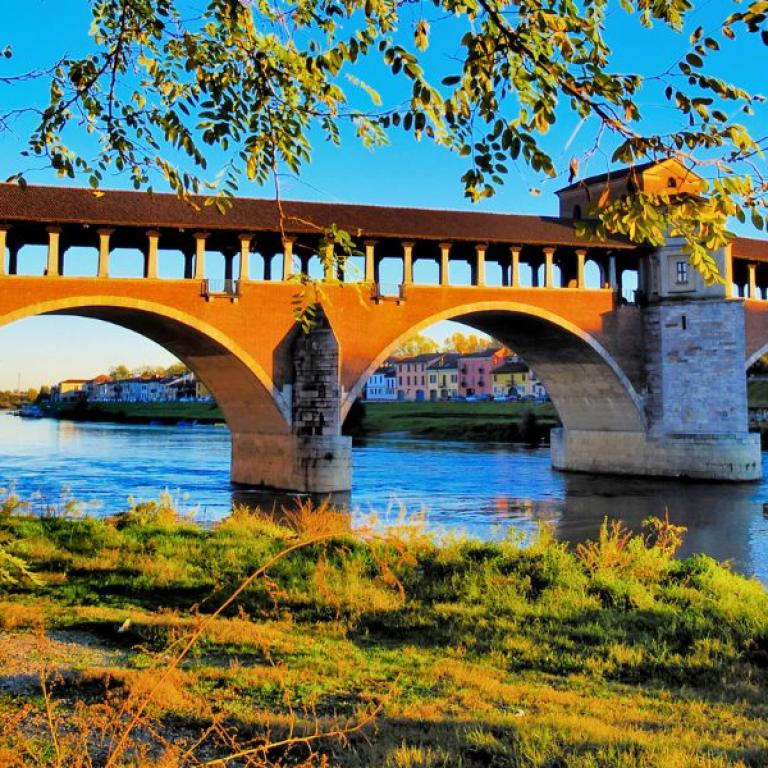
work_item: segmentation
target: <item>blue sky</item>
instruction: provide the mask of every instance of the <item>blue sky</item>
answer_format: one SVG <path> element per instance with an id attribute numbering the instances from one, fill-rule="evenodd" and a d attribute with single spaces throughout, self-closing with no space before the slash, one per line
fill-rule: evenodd
<path id="1" fill-rule="evenodd" d="M 464 198 L 460 178 L 465 169 L 463 161 L 426 141 L 417 142 L 403 132 L 393 132 L 390 146 L 369 152 L 347 134 L 340 149 L 315 136 L 313 162 L 305 168 L 300 179 L 283 178 L 282 193 L 285 198 L 540 214 L 556 214 L 554 190 L 566 183 L 565 174 L 570 156 L 584 152 L 593 142 L 597 124 L 590 121 L 583 123 L 565 111 L 544 142 L 564 174 L 553 180 L 543 179 L 521 163 L 511 164 L 508 180 L 495 197 L 474 206 Z M 34 318 L 0 329 L 0 389 L 33 386 L 66 377 L 91 377 L 120 362 L 130 366 L 166 364 L 172 360 L 168 353 L 146 340 L 108 324 L 74 318 Z M 76 54 L 88 51 L 90 12 L 86 0 L 26 0 L 22 3 L 6 4 L 0 47 L 11 44 L 14 54 L 12 59 L 0 59 L 0 76 L 45 67 L 63 53 Z M 652 32 L 641 29 L 636 19 L 628 17 L 616 5 L 607 18 L 608 40 L 614 50 L 613 67 L 619 71 L 638 71 L 648 75 L 659 74 L 688 50 L 688 35 L 677 35 L 657 26 Z M 734 43 L 723 41 L 723 51 L 716 57 L 718 73 L 751 90 L 760 91 L 762 68 L 754 63 L 766 54 L 759 40 L 742 32 Z M 426 61 L 444 74 L 456 73 L 453 21 L 440 21 L 431 4 L 403 5 L 407 24 L 415 24 L 422 12 L 432 23 L 432 39 Z M 32 122 L 21 118 L 0 134 L 0 172 L 3 178 L 22 168 L 28 169 L 31 183 L 60 183 L 50 171 L 36 168 L 35 162 L 18 157 Z M 718 34 L 721 20 L 738 6 L 719 0 L 704 0 L 690 16 L 685 28 L 689 31 L 701 24 L 708 34 Z M 662 130 L 675 115 L 661 95 L 666 81 L 650 82 L 641 100 L 649 126 Z M 21 107 L 44 100 L 48 85 L 43 80 L 1 89 L 3 107 Z M 399 86 L 378 69 L 365 66 L 363 72 L 388 100 Z M 607 158 L 598 152 L 582 172 L 599 173 L 607 169 Z M 244 185 L 243 194 L 269 196 L 273 190 Z M 105 180 L 105 188 L 128 187 L 128 179 L 116 177 Z M 766 123 L 764 108 L 752 122 L 756 127 Z M 446 324 L 438 330 L 438 336 L 453 330 Z M 532 187 L 542 190 L 540 195 L 531 194 Z"/>

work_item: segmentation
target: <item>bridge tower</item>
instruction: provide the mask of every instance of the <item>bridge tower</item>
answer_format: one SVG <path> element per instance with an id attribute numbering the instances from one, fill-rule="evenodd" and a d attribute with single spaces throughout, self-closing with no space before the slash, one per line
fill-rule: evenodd
<path id="1" fill-rule="evenodd" d="M 681 239 L 669 238 L 664 246 L 642 257 L 639 285 L 643 317 L 644 375 L 643 407 L 646 431 L 553 431 L 553 464 L 556 468 L 642 475 L 668 475 L 715 480 L 756 480 L 762 476 L 759 435 L 749 433 L 745 369 L 745 311 L 743 301 L 732 298 L 732 261 L 729 247 L 715 254 L 723 282 L 708 286 L 698 272 L 691 267 Z M 696 194 L 707 187 L 705 181 L 674 158 L 585 179 L 559 191 L 561 216 L 591 215 L 590 203 L 606 192 L 613 198 L 638 189 L 653 192 L 674 190 L 676 194 Z"/>

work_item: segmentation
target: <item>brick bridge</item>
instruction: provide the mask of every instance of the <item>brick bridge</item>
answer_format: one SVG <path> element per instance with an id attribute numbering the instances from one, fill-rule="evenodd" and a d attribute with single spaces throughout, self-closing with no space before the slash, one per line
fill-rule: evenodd
<path id="1" fill-rule="evenodd" d="M 747 481 L 761 476 L 758 437 L 747 433 L 745 368 L 768 348 L 768 243 L 740 238 L 718 255 L 726 286 L 705 287 L 674 241 L 653 253 L 616 239 L 594 244 L 577 238 L 571 219 L 358 206 L 239 199 L 224 216 L 211 207 L 192 208 L 171 195 L 58 188 L 0 186 L 0 326 L 35 315 L 74 315 L 112 322 L 154 340 L 186 363 L 212 392 L 232 432 L 232 481 L 302 491 L 327 492 L 350 488 L 350 442 L 341 435 L 341 423 L 368 376 L 408 337 L 440 320 L 455 319 L 492 336 L 524 357 L 545 385 L 564 425 L 552 434 L 552 461 L 557 469 Z M 334 223 L 352 233 L 362 255 L 351 258 L 344 276 L 324 275 L 321 319 L 309 335 L 299 333 L 292 314 L 296 272 L 318 273 L 321 230 Z M 91 274 L 73 274 L 74 255 L 91 262 Z M 467 285 L 456 285 L 451 273 L 461 268 L 471 276 Z M 137 265 L 135 277 L 116 277 L 128 262 Z M 397 285 L 389 289 L 383 277 L 397 269 Z"/>

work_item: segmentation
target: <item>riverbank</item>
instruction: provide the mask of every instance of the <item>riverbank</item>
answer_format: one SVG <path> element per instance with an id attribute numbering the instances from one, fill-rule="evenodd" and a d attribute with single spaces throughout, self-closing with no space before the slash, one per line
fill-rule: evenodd
<path id="1" fill-rule="evenodd" d="M 441 402 L 425 402 L 366 402 L 358 406 L 358 413 L 351 412 L 344 429 L 349 434 L 362 437 L 390 433 L 406 433 L 412 436 L 427 439 L 525 443 L 532 444 L 548 442 L 550 429 L 560 424 L 552 402 L 515 401 L 505 402 L 484 401 L 476 402 L 457 401 Z"/>
<path id="2" fill-rule="evenodd" d="M 117 744 L 126 751 L 113 765 L 192 766 L 246 750 L 256 766 L 275 765 L 412 768 L 417 766 L 623 768 L 758 766 L 768 763 L 768 595 L 757 582 L 738 577 L 706 556 L 673 560 L 677 531 L 663 524 L 643 538 L 607 528 L 600 541 L 571 552 L 545 535 L 525 550 L 514 540 L 493 544 L 459 540 L 438 547 L 418 529 L 396 535 L 350 534 L 347 517 L 300 508 L 286 526 L 239 511 L 209 531 L 181 521 L 163 500 L 139 505 L 110 521 L 0 515 L 0 539 L 7 552 L 26 561 L 38 584 L 6 561 L 3 569 L 18 582 L 0 586 L 0 714 L 7 726 L 0 735 L 0 765 L 104 765 Z M 263 579 L 245 580 L 271 561 Z"/>
<path id="3" fill-rule="evenodd" d="M 77 421 L 92 421 L 96 422 L 177 424 L 181 422 L 195 422 L 203 424 L 224 423 L 223 414 L 215 403 L 205 402 L 183 402 L 179 401 L 134 403 L 116 402 L 81 402 L 76 403 L 48 402 L 41 403 L 41 409 L 44 415 L 49 417 Z"/>

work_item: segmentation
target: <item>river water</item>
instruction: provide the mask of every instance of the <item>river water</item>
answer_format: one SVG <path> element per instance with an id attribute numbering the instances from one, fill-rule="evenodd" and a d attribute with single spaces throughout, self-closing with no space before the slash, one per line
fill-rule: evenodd
<path id="1" fill-rule="evenodd" d="M 515 530 L 530 537 L 542 520 L 552 526 L 558 538 L 574 542 L 595 536 L 604 516 L 621 519 L 637 530 L 648 515 L 663 516 L 668 509 L 671 521 L 688 527 L 683 553 L 704 552 L 733 562 L 733 567 L 768 584 L 768 480 L 747 484 L 724 484 L 650 480 L 558 473 L 550 468 L 548 450 L 497 444 L 422 441 L 393 436 L 367 441 L 353 449 L 353 484 L 350 507 L 356 519 L 374 512 L 383 523 L 398 521 L 400 515 L 424 514 L 429 527 L 443 533 L 459 531 L 484 539 L 500 538 Z M 243 492 L 229 483 L 230 445 L 227 427 L 210 426 L 185 427 L 66 422 L 48 419 L 26 420 L 4 414 L 0 416 L 0 485 L 33 502 L 35 509 L 62 509 L 69 499 L 90 515 L 110 514 L 127 508 L 129 494 L 139 500 L 155 499 L 167 489 L 180 507 L 205 523 L 226 516 L 234 500 L 270 507 L 292 501 L 266 492 Z"/>

